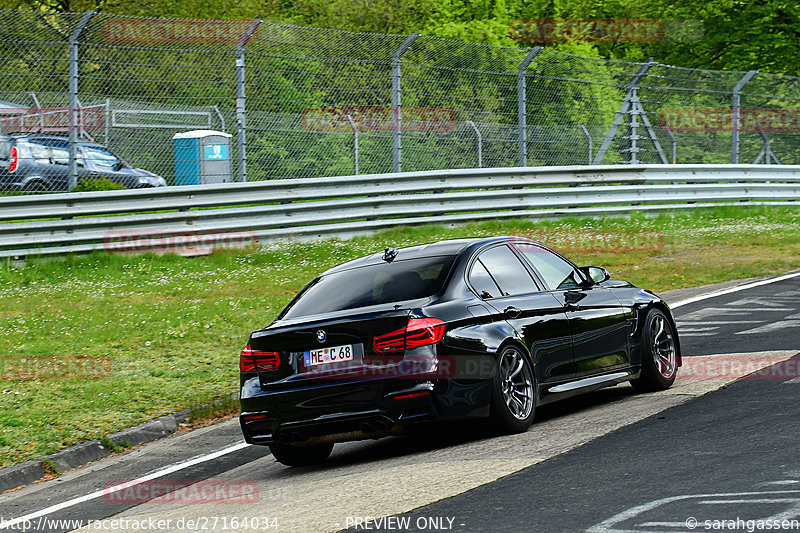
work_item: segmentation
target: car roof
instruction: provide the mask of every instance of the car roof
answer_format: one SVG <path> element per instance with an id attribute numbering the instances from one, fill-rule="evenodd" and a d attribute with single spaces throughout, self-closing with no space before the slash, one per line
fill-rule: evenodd
<path id="1" fill-rule="evenodd" d="M 14 134 L 10 136 L 16 139 L 36 139 L 59 140 L 69 140 L 69 137 L 64 135 L 45 134 L 39 133 L 23 133 L 21 134 Z"/>
<path id="2" fill-rule="evenodd" d="M 450 256 L 457 255 L 468 248 L 477 247 L 494 242 L 505 242 L 511 237 L 503 236 L 483 238 L 472 238 L 447 240 L 398 249 L 397 260 L 405 260 L 439 256 Z M 376 253 L 339 265 L 328 270 L 320 275 L 323 276 L 336 272 L 358 268 L 365 266 L 384 263 L 384 250 Z"/>
<path id="3" fill-rule="evenodd" d="M 36 133 L 26 133 L 24 134 L 19 134 L 9 135 L 7 136 L 14 139 L 31 140 L 55 140 L 68 142 L 70 137 L 63 135 L 46 134 Z M 95 146 L 105 146 L 100 143 L 92 141 L 77 139 L 76 142 L 82 145 Z"/>

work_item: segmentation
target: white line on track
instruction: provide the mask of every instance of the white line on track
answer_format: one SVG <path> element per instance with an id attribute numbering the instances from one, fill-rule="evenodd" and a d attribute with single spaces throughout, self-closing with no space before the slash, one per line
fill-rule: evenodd
<path id="1" fill-rule="evenodd" d="M 114 493 L 142 483 L 156 479 L 201 463 L 209 461 L 240 450 L 250 446 L 250 444 L 242 442 L 214 452 L 196 457 L 151 473 L 145 476 L 100 490 L 56 504 L 41 510 L 15 519 L 3 520 L 0 524 L 4 528 L 12 529 L 19 525 L 60 510 L 96 499 L 108 494 Z"/>
<path id="2" fill-rule="evenodd" d="M 793 278 L 800 277 L 800 271 L 781 276 L 734 287 L 701 295 L 676 302 L 670 305 L 670 308 L 674 309 L 682 306 L 701 301 L 711 298 L 741 291 L 760 286 L 778 282 Z"/>

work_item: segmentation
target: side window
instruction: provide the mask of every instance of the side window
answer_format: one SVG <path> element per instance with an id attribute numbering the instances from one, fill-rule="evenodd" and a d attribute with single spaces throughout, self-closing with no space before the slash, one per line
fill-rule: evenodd
<path id="1" fill-rule="evenodd" d="M 558 256 L 540 247 L 533 245 L 522 244 L 516 246 L 540 274 L 550 290 L 562 290 L 576 288 L 580 285 L 582 279 L 580 275 L 573 266 Z"/>
<path id="2" fill-rule="evenodd" d="M 486 268 L 505 296 L 533 293 L 539 290 L 534 281 L 524 266 L 513 252 L 506 246 L 499 246 L 483 252 L 478 258 Z"/>
<path id="3" fill-rule="evenodd" d="M 100 166 L 112 168 L 117 164 L 118 160 L 114 154 L 104 148 L 93 146 L 84 146 L 83 150 L 87 159 L 93 163 Z"/>
<path id="4" fill-rule="evenodd" d="M 52 153 L 53 163 L 59 165 L 69 165 L 69 152 L 67 143 L 56 142 L 58 141 L 52 143 Z"/>
<path id="5" fill-rule="evenodd" d="M 45 164 L 50 164 L 50 153 L 51 149 L 49 145 L 43 141 L 32 140 L 28 142 L 28 146 L 31 152 L 32 157 L 36 163 Z"/>
<path id="6" fill-rule="evenodd" d="M 474 289 L 481 298 L 495 298 L 500 296 L 500 291 L 497 285 L 491 277 L 483 264 L 479 259 L 473 265 L 469 275 L 469 281 Z"/>

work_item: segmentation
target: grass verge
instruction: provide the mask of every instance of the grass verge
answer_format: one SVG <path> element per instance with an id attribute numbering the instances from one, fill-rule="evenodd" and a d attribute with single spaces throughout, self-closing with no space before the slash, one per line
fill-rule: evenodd
<path id="1" fill-rule="evenodd" d="M 32 259 L 23 267 L 8 261 L 0 265 L 0 373 L 0 464 L 8 466 L 178 410 L 228 399 L 237 386 L 237 357 L 250 332 L 269 323 L 294 294 L 319 272 L 338 263 L 391 246 L 400 246 L 442 239 L 516 233 L 531 236 L 562 250 L 577 263 L 607 266 L 615 277 L 658 291 L 800 269 L 800 210 L 784 208 L 726 208 L 671 216 L 594 219 L 567 218 L 541 222 L 519 221 L 487 222 L 452 228 L 436 226 L 406 227 L 345 241 L 273 244 L 247 254 L 220 253 L 194 258 L 149 255 L 129 256 L 95 253 L 88 256 Z"/>

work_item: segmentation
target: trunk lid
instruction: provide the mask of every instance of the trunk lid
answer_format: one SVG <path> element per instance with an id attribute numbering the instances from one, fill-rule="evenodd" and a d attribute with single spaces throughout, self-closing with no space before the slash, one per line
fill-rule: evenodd
<path id="1" fill-rule="evenodd" d="M 254 332 L 250 338 L 249 345 L 255 350 L 278 353 L 281 363 L 276 370 L 258 372 L 262 386 L 281 381 L 332 379 L 364 376 L 368 369 L 395 364 L 403 359 L 404 349 L 387 353 L 377 353 L 372 344 L 375 337 L 402 330 L 407 326 L 411 313 L 409 309 L 398 310 L 392 307 L 378 311 L 354 313 L 338 316 L 298 322 L 278 322 L 265 329 Z"/>

